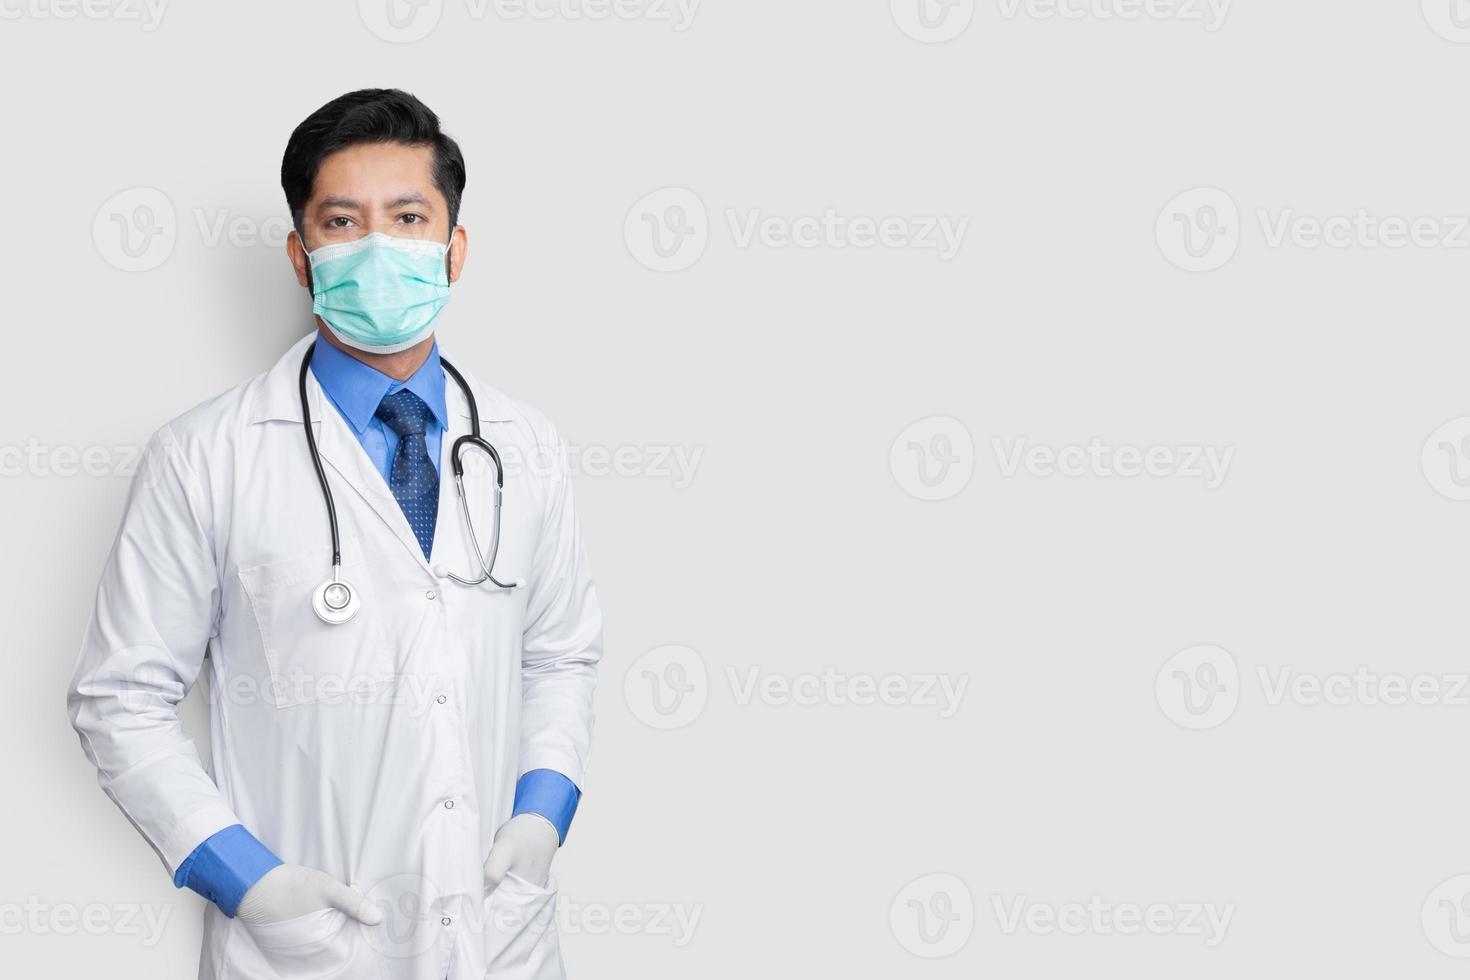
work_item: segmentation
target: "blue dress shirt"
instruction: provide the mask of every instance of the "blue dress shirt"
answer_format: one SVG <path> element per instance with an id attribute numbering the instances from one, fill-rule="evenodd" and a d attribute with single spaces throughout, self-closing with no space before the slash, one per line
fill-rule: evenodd
<path id="1" fill-rule="evenodd" d="M 430 458 L 438 469 L 444 433 L 447 429 L 446 382 L 436 342 L 424 364 L 406 382 L 394 380 L 337 348 L 319 336 L 315 343 L 311 368 L 328 398 L 347 423 L 385 481 L 389 480 L 392 460 L 399 437 L 374 415 L 383 398 L 406 387 L 423 400 L 435 417 L 424 434 Z M 175 886 L 188 887 L 216 904 L 232 918 L 243 896 L 262 875 L 283 862 L 238 823 L 217 833 L 200 844 L 176 870 Z M 582 793 L 565 775 L 545 768 L 524 773 L 517 782 L 512 816 L 533 812 L 547 819 L 557 830 L 559 842 L 564 842 Z"/>
<path id="2" fill-rule="evenodd" d="M 424 432 L 428 456 L 438 470 L 443 436 L 447 426 L 446 378 L 441 366 L 439 350 L 435 342 L 425 363 L 406 381 L 397 381 L 344 352 L 319 336 L 315 343 L 311 368 L 327 396 L 351 429 L 385 481 L 389 481 L 393 456 L 399 437 L 375 415 L 383 398 L 405 388 L 417 395 L 433 413 L 433 420 Z"/>

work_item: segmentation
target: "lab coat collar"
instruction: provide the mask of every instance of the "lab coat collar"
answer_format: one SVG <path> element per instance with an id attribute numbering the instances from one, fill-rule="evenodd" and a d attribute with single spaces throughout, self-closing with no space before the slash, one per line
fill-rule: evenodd
<path id="1" fill-rule="evenodd" d="M 339 473 L 353 492 L 358 494 L 390 529 L 420 567 L 430 569 L 422 549 L 381 473 L 377 470 L 340 411 L 332 405 L 314 372 L 308 372 L 307 399 L 321 459 Z M 300 340 L 260 379 L 250 413 L 252 423 L 276 420 L 302 424 L 299 382 L 301 360 L 309 344 L 315 343 L 315 332 Z M 468 431 L 468 404 L 457 384 L 447 383 L 445 391 L 446 409 L 454 423 L 447 426 L 441 447 L 440 474 L 446 472 L 445 464 L 454 440 Z M 477 383 L 468 372 L 464 372 L 476 395 L 482 422 L 512 421 L 507 398 Z M 442 525 L 454 506 L 450 488 L 452 481 L 441 479 L 439 509 Z M 435 533 L 436 554 L 445 534 Z"/>

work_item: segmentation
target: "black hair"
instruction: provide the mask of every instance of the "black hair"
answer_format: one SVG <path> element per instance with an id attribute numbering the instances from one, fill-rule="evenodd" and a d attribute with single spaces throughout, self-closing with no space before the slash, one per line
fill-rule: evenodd
<path id="1" fill-rule="evenodd" d="M 296 230 L 301 233 L 305 206 L 310 199 L 321 162 L 332 153 L 360 144 L 389 143 L 431 147 L 434 152 L 433 174 L 435 183 L 447 202 L 451 229 L 457 222 L 466 176 L 464 160 L 458 144 L 441 130 L 438 116 L 413 95 L 397 89 L 363 89 L 340 96 L 315 111 L 294 129 L 286 147 L 281 166 L 281 182 Z"/>

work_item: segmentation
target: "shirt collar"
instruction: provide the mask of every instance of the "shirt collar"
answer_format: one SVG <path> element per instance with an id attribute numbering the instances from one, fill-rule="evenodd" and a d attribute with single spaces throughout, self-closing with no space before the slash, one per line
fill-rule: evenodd
<path id="1" fill-rule="evenodd" d="M 445 376 L 441 366 L 437 340 L 423 365 L 406 381 L 399 382 L 360 361 L 318 336 L 316 340 L 311 365 L 313 372 L 324 391 L 343 416 L 359 435 L 365 431 L 383 398 L 406 388 L 423 400 L 441 428 L 447 429 L 447 413 L 445 391 Z"/>

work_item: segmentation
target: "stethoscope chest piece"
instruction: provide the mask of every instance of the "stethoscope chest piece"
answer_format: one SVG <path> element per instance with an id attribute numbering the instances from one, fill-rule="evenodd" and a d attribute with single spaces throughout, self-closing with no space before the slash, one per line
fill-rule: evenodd
<path id="1" fill-rule="evenodd" d="M 360 608 L 360 598 L 357 590 L 347 582 L 335 577 L 324 582 L 313 592 L 312 601 L 313 610 L 320 619 L 329 624 L 338 625 L 351 620 Z"/>

